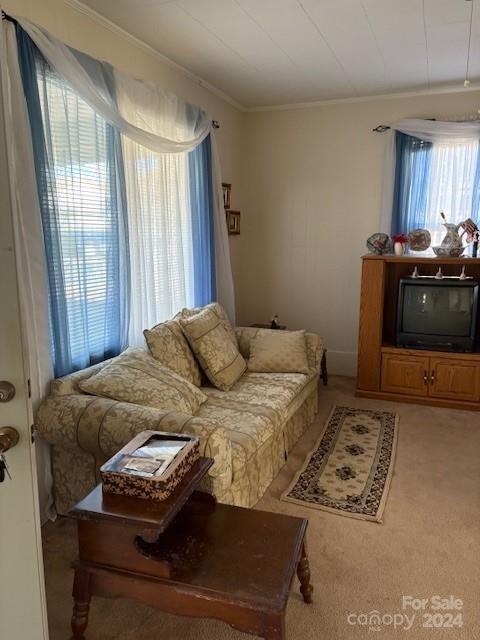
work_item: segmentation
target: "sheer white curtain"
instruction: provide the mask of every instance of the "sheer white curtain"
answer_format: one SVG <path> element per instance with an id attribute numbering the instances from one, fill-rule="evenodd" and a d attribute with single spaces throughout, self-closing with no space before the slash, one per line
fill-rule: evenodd
<path id="1" fill-rule="evenodd" d="M 17 44 L 14 25 L 10 22 L 3 20 L 0 28 L 1 76 L 11 197 L 14 227 L 14 236 L 24 341 L 25 361 L 31 385 L 31 410 L 35 410 L 48 392 L 49 384 L 53 376 L 53 366 L 49 347 L 47 275 L 43 246 L 43 233 L 38 198 L 30 128 L 18 60 Z M 41 518 L 43 523 L 54 514 L 51 492 L 52 484 L 49 445 L 38 437 L 35 444 Z"/>
<path id="2" fill-rule="evenodd" d="M 122 143 L 124 155 L 127 198 L 131 273 L 131 307 L 129 337 L 129 345 L 140 345 L 144 343 L 143 330 L 171 317 L 184 306 L 193 306 L 193 251 L 188 182 L 188 159 L 186 154 L 157 154 L 124 137 Z"/>
<path id="3" fill-rule="evenodd" d="M 448 222 L 459 223 L 471 216 L 471 212 L 478 154 L 479 143 L 476 141 L 447 143 L 443 142 L 434 142 L 431 153 L 430 176 L 426 210 L 426 227 L 430 230 L 432 237 L 432 247 L 440 244 L 445 232 L 439 212 L 444 212 Z"/>

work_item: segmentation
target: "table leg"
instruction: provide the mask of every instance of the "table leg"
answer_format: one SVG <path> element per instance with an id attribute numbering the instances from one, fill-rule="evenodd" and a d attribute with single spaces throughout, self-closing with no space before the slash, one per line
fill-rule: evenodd
<path id="1" fill-rule="evenodd" d="M 327 367 L 326 348 L 323 353 L 320 366 L 321 370 L 320 376 L 323 382 L 323 386 L 328 386 L 328 372 Z"/>
<path id="2" fill-rule="evenodd" d="M 306 543 L 304 540 L 301 555 L 297 568 L 297 573 L 300 584 L 300 591 L 303 597 L 305 603 L 309 604 L 312 603 L 312 599 L 313 587 L 310 582 L 311 573 L 310 572 L 309 562 L 306 549 Z"/>
<path id="3" fill-rule="evenodd" d="M 78 567 L 75 572 L 72 596 L 74 600 L 73 612 L 71 620 L 72 640 L 83 640 L 88 621 L 89 609 L 91 597 L 89 588 L 90 584 L 90 573 Z"/>
<path id="4" fill-rule="evenodd" d="M 285 612 L 280 613 L 269 614 L 266 622 L 264 631 L 263 636 L 264 640 L 286 640 L 285 621 Z"/>

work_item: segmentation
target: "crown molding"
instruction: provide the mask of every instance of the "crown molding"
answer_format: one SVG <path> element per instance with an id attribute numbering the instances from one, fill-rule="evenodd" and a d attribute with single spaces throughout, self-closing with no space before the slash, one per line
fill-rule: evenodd
<path id="1" fill-rule="evenodd" d="M 64 0 L 64 3 L 76 11 L 88 17 L 116 35 L 121 37 L 148 54 L 152 55 L 158 59 L 163 63 L 207 90 L 222 100 L 226 102 L 241 112 L 246 112 L 246 107 L 218 88 L 181 65 L 169 58 L 153 47 L 130 33 L 90 7 L 77 0 Z"/>
<path id="2" fill-rule="evenodd" d="M 450 85 L 420 90 L 414 90 L 407 92 L 395 92 L 384 94 L 377 94 L 361 96 L 297 103 L 254 107 L 244 108 L 245 112 L 249 113 L 304 109 L 326 107 L 334 105 L 350 104 L 407 98 L 423 96 L 458 93 L 468 93 L 480 91 L 480 82 L 476 82 L 467 87 Z"/>

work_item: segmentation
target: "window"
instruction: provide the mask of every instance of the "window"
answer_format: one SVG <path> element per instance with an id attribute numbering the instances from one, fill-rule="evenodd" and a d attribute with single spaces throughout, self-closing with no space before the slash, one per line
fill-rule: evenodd
<path id="1" fill-rule="evenodd" d="M 407 135 L 396 132 L 396 164 L 392 226 L 392 233 L 407 233 L 416 228 L 428 228 L 432 236 L 432 247 L 440 244 L 445 234 L 440 212 L 444 212 L 448 222 L 457 224 L 469 218 L 478 221 L 480 178 L 479 141 L 429 143 Z"/>
<path id="2" fill-rule="evenodd" d="M 41 203 L 49 282 L 51 342 L 55 373 L 61 375 L 75 369 L 79 369 L 117 354 L 124 348 L 126 340 L 125 302 L 128 285 L 126 266 L 122 264 L 126 228 L 120 203 L 118 172 L 115 149 L 119 139 L 114 129 L 99 116 L 43 63 L 37 61 L 38 96 L 44 133 L 43 153 L 37 164 L 41 185 Z"/>
<path id="3" fill-rule="evenodd" d="M 143 330 L 169 318 L 183 307 L 205 304 L 215 299 L 215 272 L 211 143 L 209 136 L 190 153 L 155 153 L 124 137 L 81 98 L 58 74 L 54 73 L 28 36 L 19 28 L 17 35 L 23 83 L 30 121 L 45 246 L 49 291 L 51 346 L 55 375 L 60 376 L 104 360 L 119 353 L 128 345 L 144 344 Z M 159 113 L 153 104 L 151 126 L 176 126 L 176 113 Z"/>

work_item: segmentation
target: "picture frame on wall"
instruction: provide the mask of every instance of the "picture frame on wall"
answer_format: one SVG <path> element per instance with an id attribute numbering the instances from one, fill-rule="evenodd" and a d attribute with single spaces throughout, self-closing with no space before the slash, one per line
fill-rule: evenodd
<path id="1" fill-rule="evenodd" d="M 230 209 L 231 203 L 230 205 L 231 187 L 232 185 L 229 183 L 222 183 L 224 209 Z"/>
<path id="2" fill-rule="evenodd" d="M 240 215 L 241 217 L 240 211 L 226 210 L 226 217 L 228 233 L 230 235 L 240 235 Z"/>

